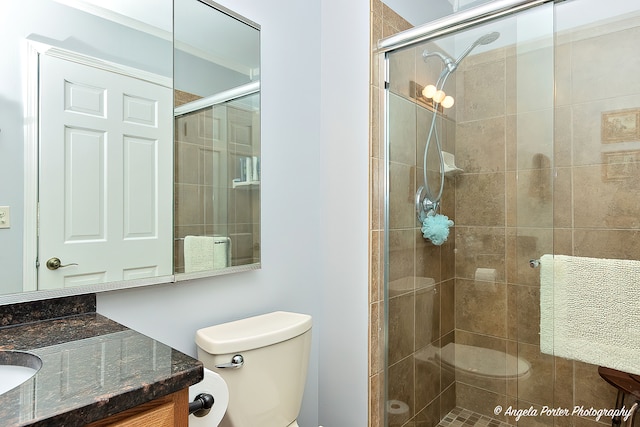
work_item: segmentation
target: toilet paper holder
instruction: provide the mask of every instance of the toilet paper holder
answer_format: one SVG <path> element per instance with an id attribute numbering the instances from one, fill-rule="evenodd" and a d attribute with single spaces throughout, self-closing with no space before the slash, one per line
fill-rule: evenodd
<path id="1" fill-rule="evenodd" d="M 189 415 L 193 414 L 194 416 L 199 417 L 203 417 L 207 415 L 210 411 L 213 406 L 215 399 L 211 394 L 207 393 L 199 393 L 194 399 L 194 401 L 189 403 Z"/>

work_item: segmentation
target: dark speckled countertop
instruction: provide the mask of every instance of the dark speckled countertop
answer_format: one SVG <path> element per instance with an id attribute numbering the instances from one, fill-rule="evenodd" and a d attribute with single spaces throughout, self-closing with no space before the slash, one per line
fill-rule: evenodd
<path id="1" fill-rule="evenodd" d="M 81 426 L 188 387 L 203 379 L 202 363 L 168 346 L 130 329 L 95 312 L 95 294 L 52 302 L 0 306 L 0 326 L 0 343 L 0 350 L 14 350 L 25 351 L 38 355 L 44 363 L 36 375 L 20 386 L 0 395 L 0 426 L 63 426 L 68 427 Z"/>

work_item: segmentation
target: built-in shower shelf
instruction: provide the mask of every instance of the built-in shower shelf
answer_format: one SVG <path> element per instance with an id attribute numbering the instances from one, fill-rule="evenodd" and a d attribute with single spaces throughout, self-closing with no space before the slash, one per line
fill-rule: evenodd
<path id="1" fill-rule="evenodd" d="M 233 189 L 250 189 L 259 188 L 260 184 L 260 181 L 233 181 L 232 186 Z"/>

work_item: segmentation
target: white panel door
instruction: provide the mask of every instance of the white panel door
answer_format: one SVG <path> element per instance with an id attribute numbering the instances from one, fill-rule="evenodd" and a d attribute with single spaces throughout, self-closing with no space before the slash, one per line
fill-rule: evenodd
<path id="1" fill-rule="evenodd" d="M 40 102 L 42 114 L 40 119 L 39 250 L 38 289 L 53 289 L 172 274 L 172 165 L 173 149 L 172 126 L 172 90 L 166 87 L 44 54 L 40 57 Z M 56 257 L 64 267 L 52 270 L 47 267 L 47 261 Z"/>

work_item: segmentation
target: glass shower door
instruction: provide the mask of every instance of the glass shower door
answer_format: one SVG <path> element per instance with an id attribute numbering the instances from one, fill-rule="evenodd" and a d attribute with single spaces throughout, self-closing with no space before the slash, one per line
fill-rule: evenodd
<path id="1" fill-rule="evenodd" d="M 553 251 L 554 20 L 552 3 L 492 21 L 389 51 L 386 57 L 388 71 L 386 98 L 386 217 L 385 232 L 386 369 L 385 426 L 401 426 L 411 422 L 431 426 L 458 418 L 516 423 L 508 409 L 553 404 L 553 357 L 539 353 L 539 273 L 528 262 Z M 434 231 L 431 218 L 437 218 L 441 227 Z M 447 228 L 447 219 L 456 223 Z"/>

